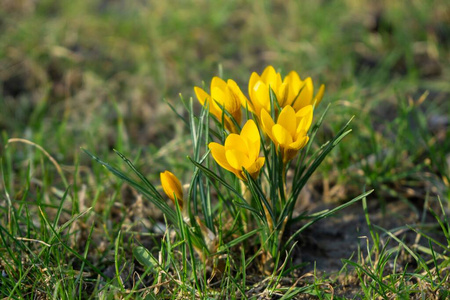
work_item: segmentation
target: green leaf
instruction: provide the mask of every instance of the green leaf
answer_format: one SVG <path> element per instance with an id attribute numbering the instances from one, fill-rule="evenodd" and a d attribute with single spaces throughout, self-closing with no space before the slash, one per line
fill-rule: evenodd
<path id="1" fill-rule="evenodd" d="M 209 169 L 205 167 L 191 158 L 189 157 L 187 158 L 197 167 L 203 172 L 207 175 L 207 177 L 211 178 L 217 181 L 240 198 L 242 200 L 245 202 L 245 200 L 241 194 L 235 189 L 221 178 Z"/>
<path id="2" fill-rule="evenodd" d="M 322 214 L 318 216 L 303 226 L 292 235 L 288 240 L 285 247 L 283 248 L 286 248 L 290 243 L 294 241 L 295 237 L 298 235 L 307 228 L 318 221 L 331 215 L 351 205 L 365 197 L 373 192 L 373 190 L 371 190 L 367 192 L 362 194 L 346 203 L 341 205 Z"/>
<path id="3" fill-rule="evenodd" d="M 254 199 L 257 203 L 261 212 L 262 217 L 263 216 L 265 216 L 264 207 L 261 205 L 264 205 L 269 213 L 272 220 L 274 222 L 276 221 L 276 217 L 260 186 L 250 175 L 243 167 L 244 174 L 246 175 L 247 181 L 247 185 L 251 192 Z M 266 218 L 264 217 L 265 223 L 266 225 L 267 223 Z"/>
<path id="4" fill-rule="evenodd" d="M 116 152 L 132 169 L 146 184 L 150 189 L 150 190 L 146 188 L 132 179 L 124 173 L 113 167 L 107 163 L 101 160 L 96 156 L 91 153 L 86 149 L 82 149 L 83 151 L 119 178 L 125 181 L 142 194 L 149 200 L 159 208 L 168 218 L 173 224 L 177 225 L 177 219 L 175 211 L 170 207 L 162 197 L 156 190 L 152 184 L 139 172 L 137 170 L 132 163 L 121 154 Z"/>
<path id="5" fill-rule="evenodd" d="M 313 162 L 304 175 L 300 179 L 300 180 L 295 183 L 292 190 L 291 199 L 294 203 L 293 203 L 292 207 L 295 206 L 295 202 L 301 190 L 307 181 L 317 168 L 336 145 L 347 135 L 352 131 L 350 130 L 346 130 L 353 118 L 351 118 L 346 124 L 331 141 L 324 149 Z"/>
<path id="6" fill-rule="evenodd" d="M 133 254 L 134 256 L 138 261 L 140 263 L 147 268 L 149 268 L 156 271 L 156 270 L 160 269 L 160 267 L 157 259 L 151 254 L 149 250 L 142 246 L 138 246 L 134 248 L 133 249 Z"/>
<path id="7" fill-rule="evenodd" d="M 257 233 L 263 229 L 259 228 L 254 230 L 253 230 L 243 235 L 242 235 L 226 244 L 225 245 L 226 247 L 231 248 L 239 244 L 245 240 L 249 238 Z"/>

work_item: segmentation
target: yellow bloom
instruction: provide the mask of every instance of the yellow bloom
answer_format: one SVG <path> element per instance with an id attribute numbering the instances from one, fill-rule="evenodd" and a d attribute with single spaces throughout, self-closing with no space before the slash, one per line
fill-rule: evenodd
<path id="1" fill-rule="evenodd" d="M 263 109 L 269 112 L 271 111 L 270 100 L 270 91 L 269 87 L 272 89 L 277 99 L 278 105 L 282 108 L 288 105 L 292 106 L 296 112 L 307 105 L 319 104 L 323 96 L 324 92 L 325 86 L 321 85 L 319 91 L 315 97 L 313 97 L 313 93 L 314 89 L 312 79 L 309 77 L 302 81 L 296 71 L 291 71 L 282 81 L 281 74 L 276 72 L 272 66 L 267 66 L 260 77 L 256 72 L 252 73 L 249 83 L 249 93 L 250 101 L 241 103 L 244 107 L 248 107 L 248 109 L 259 117 Z"/>
<path id="2" fill-rule="evenodd" d="M 265 161 L 265 157 L 259 157 L 260 149 L 260 135 L 257 126 L 253 120 L 248 120 L 242 129 L 240 134 L 230 134 L 225 141 L 225 145 L 221 145 L 212 141 L 209 145 L 209 148 L 215 161 L 223 168 L 233 173 L 242 180 L 246 180 L 245 175 L 242 169 L 243 167 L 254 178 L 256 178 Z"/>
<path id="3" fill-rule="evenodd" d="M 211 96 L 199 87 L 193 87 L 198 100 L 204 106 L 209 105 L 210 112 L 217 120 L 222 121 L 222 116 L 224 116 L 224 127 L 231 132 L 238 132 L 238 130 L 230 117 L 223 112 L 223 108 L 233 117 L 237 124 L 240 124 L 242 118 L 241 103 L 245 103 L 247 98 L 244 95 L 236 83 L 236 82 L 230 79 L 226 82 L 218 77 L 213 77 L 210 88 Z"/>
<path id="4" fill-rule="evenodd" d="M 279 72 L 278 74 L 272 66 L 266 67 L 261 76 L 254 72 L 252 74 L 250 78 L 249 85 L 249 93 L 250 101 L 242 104 L 245 108 L 248 104 L 248 109 L 254 113 L 259 117 L 262 109 L 269 111 L 271 110 L 270 101 L 270 91 L 269 87 L 271 88 L 276 96 L 278 102 L 280 106 L 283 106 L 283 102 L 285 98 L 287 84 L 282 82 L 282 78 Z"/>
<path id="5" fill-rule="evenodd" d="M 279 147 L 283 158 L 283 162 L 285 163 L 291 160 L 298 152 L 301 149 L 306 145 L 309 139 L 307 133 L 311 125 L 313 116 L 313 108 L 311 104 L 304 107 L 297 112 L 292 107 L 288 105 L 281 112 L 278 117 L 276 125 L 270 115 L 266 110 L 262 110 L 261 115 L 261 121 L 264 132 L 268 135 L 275 145 L 278 150 Z"/>
<path id="6" fill-rule="evenodd" d="M 162 185 L 164 191 L 169 198 L 175 203 L 175 196 L 178 201 L 178 205 L 179 205 L 181 210 L 183 207 L 183 190 L 181 184 L 179 180 L 174 174 L 169 171 L 164 171 L 166 172 L 160 173 L 161 186 Z"/>
<path id="7" fill-rule="evenodd" d="M 284 78 L 284 82 L 288 87 L 288 89 L 284 103 L 284 106 L 289 105 L 293 107 L 296 112 L 302 108 L 308 105 L 318 105 L 323 98 L 325 87 L 322 83 L 317 94 L 313 97 L 314 88 L 313 83 L 311 78 L 309 77 L 302 81 L 296 71 L 292 71 Z"/>

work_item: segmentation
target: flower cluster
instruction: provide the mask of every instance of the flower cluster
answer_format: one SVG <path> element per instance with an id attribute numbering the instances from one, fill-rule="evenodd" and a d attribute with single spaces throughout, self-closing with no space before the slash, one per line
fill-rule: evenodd
<path id="1" fill-rule="evenodd" d="M 245 169 L 254 180 L 258 175 L 265 162 L 266 157 L 260 157 L 261 137 L 259 129 L 263 132 L 263 137 L 268 137 L 274 144 L 277 154 L 281 155 L 283 164 L 288 164 L 309 141 L 308 133 L 313 117 L 313 106 L 319 105 L 324 93 L 324 85 L 320 86 L 318 93 L 314 97 L 314 86 L 311 78 L 301 79 L 297 72 L 292 71 L 282 79 L 281 75 L 271 66 L 267 66 L 261 75 L 253 72 L 250 77 L 248 88 L 249 99 L 244 94 L 235 81 L 230 79 L 226 81 L 218 77 L 213 77 L 210 86 L 210 95 L 203 89 L 196 86 L 194 90 L 198 100 L 222 125 L 229 133 L 223 145 L 212 141 L 208 146 L 215 161 L 223 168 L 233 173 L 242 181 L 246 182 Z M 183 196 L 179 180 L 170 171 L 165 171 L 161 176 L 161 181 L 164 191 L 174 203 L 177 198 L 179 206 L 183 207 Z M 259 126 L 252 119 L 248 120 L 240 130 L 243 108 L 251 112 Z"/>
<path id="2" fill-rule="evenodd" d="M 309 77 L 302 81 L 296 71 L 291 71 L 282 81 L 281 74 L 276 72 L 272 66 L 268 66 L 263 72 L 261 76 L 254 72 L 251 75 L 248 88 L 250 100 L 248 103 L 243 103 L 243 107 L 248 106 L 249 110 L 254 113 L 257 117 L 261 116 L 262 110 L 271 111 L 270 90 L 275 94 L 277 102 L 273 107 L 277 110 L 278 107 L 283 108 L 287 106 L 292 106 L 296 112 L 307 105 L 315 105 L 319 104 L 323 96 L 325 88 L 323 84 L 314 98 L 313 93 L 314 89 L 312 79 Z"/>
<path id="3" fill-rule="evenodd" d="M 294 70 L 283 78 L 271 65 L 260 74 L 253 72 L 249 78 L 248 95 L 244 94 L 236 82 L 215 77 L 211 80 L 209 92 L 199 87 L 193 88 L 198 100 L 203 107 L 201 117 L 197 119 L 192 105 L 187 105 L 189 120 L 184 120 L 191 127 L 194 158 L 189 157 L 195 168 L 187 191 L 173 172 L 167 171 L 160 173 L 161 188 L 174 205 L 169 204 L 155 187 L 122 154 L 118 153 L 146 185 L 141 185 L 110 165 L 91 155 L 96 160 L 140 191 L 158 207 L 178 232 L 179 241 L 172 246 L 186 259 L 188 251 L 194 251 L 206 266 L 212 267 L 212 277 L 225 271 L 229 255 L 242 245 L 240 255 L 250 255 L 264 274 L 276 274 L 285 267 L 277 264 L 285 259 L 281 255 L 288 252 L 294 240 L 303 229 L 320 219 L 328 216 L 330 212 L 312 216 L 313 220 L 295 232 L 287 241 L 283 239 L 286 227 L 308 216 L 304 214 L 294 217 L 294 209 L 302 189 L 324 158 L 351 130 L 347 130 L 348 122 L 337 135 L 317 149 L 315 153 L 307 153 L 316 147 L 307 147 L 302 155 L 298 155 L 310 141 L 309 133 L 313 118 L 314 108 L 321 102 L 325 88 L 322 84 L 315 95 L 312 78 L 301 79 Z M 210 119 L 203 117 L 209 112 L 218 127 L 210 127 Z M 216 168 L 227 170 L 231 176 L 224 176 Z M 318 129 L 323 117 L 315 124 Z M 189 265 L 183 263 L 183 273 Z M 370 192 L 352 200 L 359 200 Z M 290 163 L 297 157 L 297 162 Z M 209 165 L 214 160 L 217 164 Z M 288 177 L 288 170 L 293 175 Z M 250 244 L 252 250 L 247 251 Z"/>
<path id="4" fill-rule="evenodd" d="M 239 134 L 239 129 L 242 119 L 242 107 L 252 113 L 264 136 L 268 136 L 274 144 L 284 163 L 290 162 L 307 143 L 309 139 L 307 134 L 313 118 L 313 106 L 319 104 L 324 94 L 324 84 L 320 87 L 318 93 L 314 96 L 314 86 L 311 78 L 301 79 L 297 72 L 292 71 L 282 79 L 281 75 L 272 66 L 268 66 L 261 75 L 253 72 L 250 77 L 248 88 L 249 99 L 243 93 L 235 81 L 229 79 L 225 81 L 215 76 L 211 81 L 210 94 L 198 87 L 193 88 L 197 98 L 202 105 L 209 108 L 210 112 L 223 126 L 230 133 L 226 139 L 224 145 L 213 142 L 208 145 L 213 157 L 220 166 L 233 173 L 240 179 L 246 181 L 243 170 L 244 169 L 255 179 L 264 164 L 264 158 L 259 156 L 261 139 L 258 128 L 253 120 L 247 120 Z"/>
<path id="5" fill-rule="evenodd" d="M 263 250 L 261 259 L 265 273 L 273 269 L 273 258 L 278 250 L 288 217 L 284 212 L 286 207 L 294 207 L 298 194 L 293 193 L 286 195 L 286 173 L 288 163 L 296 157 L 300 150 L 306 146 L 309 140 L 308 132 L 312 123 L 314 106 L 321 102 L 324 92 L 323 84 L 315 96 L 312 78 L 301 79 L 297 73 L 293 71 L 283 78 L 272 66 L 268 66 L 261 75 L 254 72 L 250 77 L 248 87 L 248 98 L 242 91 L 236 82 L 230 79 L 226 81 L 218 77 L 213 77 L 210 86 L 209 93 L 200 87 L 193 87 L 198 100 L 221 125 L 221 129 L 226 135 L 222 142 L 211 142 L 207 145 L 211 155 L 219 166 L 235 175 L 240 181 L 241 190 L 240 197 L 246 201 L 245 207 L 256 213 L 254 220 L 244 213 L 246 231 L 252 228 L 265 228 L 260 234 Z M 183 191 L 180 181 L 168 170 L 161 174 L 161 184 L 165 193 L 180 209 L 184 220 L 189 222 L 188 203 L 183 198 Z M 214 221 L 209 216 L 209 221 L 203 221 L 195 214 L 195 222 L 204 242 L 203 246 L 193 246 L 202 259 L 207 259 L 202 249 L 206 248 L 209 253 L 214 253 L 221 242 L 214 232 Z M 257 179 L 265 164 L 270 162 L 266 176 L 268 188 L 262 188 L 261 181 Z M 275 201 L 268 202 L 265 193 Z M 250 116 L 242 126 L 244 116 Z M 264 155 L 260 155 L 262 143 Z"/>

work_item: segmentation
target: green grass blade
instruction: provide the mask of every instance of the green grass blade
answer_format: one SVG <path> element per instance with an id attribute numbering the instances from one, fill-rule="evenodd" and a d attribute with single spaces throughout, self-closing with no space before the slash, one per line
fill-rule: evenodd
<path id="1" fill-rule="evenodd" d="M 107 163 L 101 160 L 86 149 L 82 149 L 83 151 L 119 178 L 125 181 L 129 184 L 134 188 L 140 192 L 149 200 L 159 208 L 168 218 L 173 224 L 177 225 L 177 220 L 175 211 L 171 208 L 153 186 L 147 181 L 143 175 L 136 171 L 141 179 L 144 178 L 144 182 L 147 182 L 147 186 L 151 186 L 151 190 L 147 189 L 133 180 L 128 176 L 124 173 L 118 170 Z M 128 164 L 132 166 L 131 161 L 126 160 Z M 134 165 L 132 170 L 135 170 Z"/>
<path id="2" fill-rule="evenodd" d="M 353 118 L 351 118 L 346 124 L 338 133 L 318 156 L 311 165 L 306 171 L 306 173 L 302 176 L 298 182 L 295 182 L 292 191 L 291 199 L 294 201 L 294 205 L 295 207 L 295 202 L 301 190 L 307 181 L 321 163 L 325 158 L 338 143 L 347 135 L 351 132 L 351 129 L 346 131 L 346 130 Z"/>
<path id="3" fill-rule="evenodd" d="M 41 216 L 56 238 L 61 244 L 64 248 L 65 248 L 81 261 L 83 262 L 91 268 L 95 272 L 102 277 L 107 281 L 111 279 L 108 277 L 99 269 L 88 260 L 86 259 L 81 255 L 64 242 L 61 238 L 59 234 L 48 220 L 45 215 L 43 211 L 40 209 Z"/>
<path id="4" fill-rule="evenodd" d="M 334 214 L 335 213 L 353 204 L 372 193 L 374 191 L 372 190 L 369 191 L 360 195 L 344 204 L 341 205 L 324 213 L 319 216 L 318 216 L 303 226 L 298 230 L 290 237 L 286 243 L 286 245 L 283 249 L 287 247 L 289 244 L 293 242 L 297 235 L 298 235 L 304 230 L 313 224 L 322 219 Z"/>

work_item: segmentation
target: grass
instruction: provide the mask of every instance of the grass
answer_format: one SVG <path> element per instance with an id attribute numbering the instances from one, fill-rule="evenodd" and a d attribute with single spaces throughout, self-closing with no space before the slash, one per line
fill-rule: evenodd
<path id="1" fill-rule="evenodd" d="M 149 298 L 245 298 L 317 299 L 431 298 L 448 298 L 450 233 L 448 218 L 450 205 L 449 134 L 449 6 L 443 1 L 383 3 L 376 6 L 365 1 L 340 1 L 316 2 L 188 1 L 176 4 L 160 1 L 126 3 L 118 1 L 4 1 L 0 13 L 0 124 L 1 136 L 0 217 L 0 294 L 5 298 Z M 352 132 L 329 154 L 302 191 L 295 215 L 307 210 L 314 213 L 333 208 L 358 196 L 362 191 L 374 189 L 373 194 L 304 230 L 275 262 L 280 272 L 266 276 L 257 265 L 259 248 L 248 251 L 253 234 L 237 240 L 229 236 L 220 236 L 226 246 L 214 260 L 223 272 L 212 277 L 214 270 L 194 259 L 195 235 L 182 223 L 172 222 L 140 194 L 80 150 L 85 148 L 128 177 L 139 180 L 112 148 L 120 152 L 160 191 L 158 173 L 168 168 L 179 176 L 182 182 L 191 183 L 194 166 L 186 157 L 201 159 L 184 123 L 163 100 L 169 102 L 177 113 L 188 120 L 178 93 L 189 103 L 195 85 L 199 86 L 215 75 L 234 78 L 244 91 L 251 71 L 261 72 L 268 63 L 285 73 L 293 69 L 326 85 L 325 97 L 318 111 L 320 115 L 330 102 L 331 106 L 313 145 L 317 147 L 335 135 L 353 115 Z M 212 215 L 225 216 L 230 195 L 219 195 L 223 201 L 208 209 Z M 286 234 L 287 239 L 307 223 L 307 219 Z M 240 228 L 223 217 L 219 225 Z M 342 239 L 341 249 L 331 248 Z M 212 198 L 219 193 L 211 187 Z M 196 103 L 192 111 L 201 112 Z"/>

